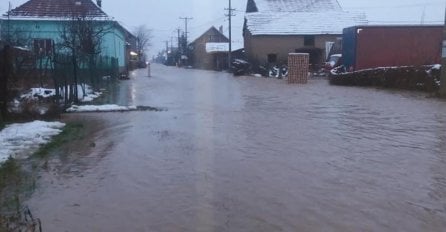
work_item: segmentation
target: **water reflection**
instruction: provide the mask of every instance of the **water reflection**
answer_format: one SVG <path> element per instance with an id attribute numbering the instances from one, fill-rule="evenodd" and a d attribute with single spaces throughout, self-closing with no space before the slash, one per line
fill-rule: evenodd
<path id="1" fill-rule="evenodd" d="M 258 231 L 442 231 L 446 226 L 445 204 L 446 200 L 445 155 L 446 103 L 435 99 L 426 99 L 422 94 L 371 89 L 330 86 L 323 79 L 311 80 L 307 86 L 287 85 L 282 81 L 250 77 L 234 77 L 225 73 L 179 69 L 153 65 L 153 78 L 144 78 L 145 70 L 139 71 L 134 79 L 121 83 L 114 100 L 130 105 L 148 105 L 168 108 L 169 111 L 98 115 L 108 125 L 126 125 L 125 129 L 108 130 L 95 138 L 96 143 L 115 142 L 95 167 L 82 174 L 82 178 L 63 178 L 54 180 L 54 185 L 47 186 L 29 202 L 49 231 Z M 95 148 L 84 157 L 102 156 L 102 151 Z M 63 183 L 64 188 L 54 187 Z"/>

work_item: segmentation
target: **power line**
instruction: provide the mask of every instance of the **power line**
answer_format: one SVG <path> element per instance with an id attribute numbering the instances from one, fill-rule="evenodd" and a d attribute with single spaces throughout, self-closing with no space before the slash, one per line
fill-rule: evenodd
<path id="1" fill-rule="evenodd" d="M 188 21 L 194 19 L 191 17 L 180 17 L 180 19 L 185 21 L 185 34 L 184 32 L 185 36 L 186 43 L 187 45 L 188 31 Z"/>
<path id="2" fill-rule="evenodd" d="M 232 16 L 235 16 L 235 14 L 233 14 L 233 11 L 236 10 L 232 8 L 231 0 L 229 0 L 229 7 L 224 9 L 228 11 L 228 14 L 225 16 L 227 16 L 229 21 L 229 43 L 228 60 L 228 68 L 230 69 L 232 62 L 232 26 Z"/>
<path id="3" fill-rule="evenodd" d="M 214 23 L 215 22 L 219 21 L 226 18 L 226 16 L 222 16 L 222 17 L 217 18 L 209 21 L 205 23 L 191 27 L 190 28 L 190 29 L 194 29 L 201 28 L 201 27 L 209 25 Z"/>

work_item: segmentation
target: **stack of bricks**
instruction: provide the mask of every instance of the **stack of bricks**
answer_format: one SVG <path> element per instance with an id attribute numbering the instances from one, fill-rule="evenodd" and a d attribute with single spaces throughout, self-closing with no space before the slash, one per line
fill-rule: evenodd
<path id="1" fill-rule="evenodd" d="M 288 59 L 288 83 L 291 84 L 296 83 L 301 84 L 305 84 L 308 82 L 309 62 L 309 54 L 307 53 L 290 53 Z"/>

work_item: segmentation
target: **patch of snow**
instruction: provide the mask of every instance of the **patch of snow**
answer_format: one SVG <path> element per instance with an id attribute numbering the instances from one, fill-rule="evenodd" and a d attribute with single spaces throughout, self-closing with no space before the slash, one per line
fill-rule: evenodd
<path id="1" fill-rule="evenodd" d="M 55 90 L 55 89 L 37 88 L 31 88 L 29 92 L 25 94 L 21 95 L 21 98 L 31 99 L 40 98 L 38 97 L 44 98 L 48 98 L 56 95 Z"/>
<path id="2" fill-rule="evenodd" d="M 343 10 L 339 4 L 336 0 L 326 0 L 322 1 L 306 0 L 293 1 L 281 0 L 272 1 L 268 0 L 256 0 L 255 2 L 257 7 L 260 12 L 266 12 L 264 11 L 271 12 L 294 12 L 323 11 L 327 11 L 331 10 L 338 11 Z"/>
<path id="3" fill-rule="evenodd" d="M 252 35 L 307 35 L 342 34 L 344 28 L 358 25 L 367 24 L 364 15 L 360 13 L 347 12 L 341 11 L 302 12 L 263 12 L 249 13 L 245 15 L 246 19 L 246 26 Z"/>
<path id="4" fill-rule="evenodd" d="M 56 93 L 55 89 L 39 88 L 32 88 L 28 93 L 21 95 L 21 99 L 30 99 L 47 98 L 52 97 L 56 95 Z M 88 85 L 84 85 L 85 91 L 85 96 L 83 91 L 82 90 L 82 85 L 78 85 L 78 97 L 81 102 L 90 102 L 97 98 L 101 96 L 103 94 L 100 92 L 94 92 L 92 88 Z M 65 91 L 66 91 L 70 94 L 70 87 L 66 90 L 64 89 L 66 88 L 62 88 L 58 91 L 60 91 L 60 94 L 63 98 L 65 95 Z"/>
<path id="5" fill-rule="evenodd" d="M 94 92 L 92 93 L 86 94 L 86 96 L 84 96 L 81 100 L 81 102 L 91 102 L 95 99 L 101 96 L 103 94 L 100 92 Z"/>
<path id="6" fill-rule="evenodd" d="M 254 74 L 255 77 L 262 77 L 262 75 L 260 74 Z"/>
<path id="7" fill-rule="evenodd" d="M 431 68 L 434 70 L 440 70 L 441 68 L 441 64 L 436 64 Z"/>
<path id="8" fill-rule="evenodd" d="M 13 124 L 9 125 L 0 131 L 0 164 L 6 160 L 10 157 L 14 157 L 26 153 L 31 153 L 36 150 L 42 145 L 48 143 L 52 137 L 59 134 L 62 130 L 61 130 L 66 124 L 59 122 L 53 122 L 36 121 L 28 123 Z"/>
<path id="9" fill-rule="evenodd" d="M 113 104 L 108 104 L 110 105 L 81 105 L 83 106 L 74 105 L 66 110 L 68 112 L 104 112 L 123 111 L 128 111 L 135 110 L 138 108 L 135 106 L 121 106 Z"/>

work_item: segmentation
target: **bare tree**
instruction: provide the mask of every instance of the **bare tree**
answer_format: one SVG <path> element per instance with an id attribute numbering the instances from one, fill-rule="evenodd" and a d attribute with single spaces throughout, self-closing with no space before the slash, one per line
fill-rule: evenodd
<path id="1" fill-rule="evenodd" d="M 140 58 L 143 57 L 151 45 L 152 35 L 152 31 L 145 26 L 147 25 L 141 25 L 137 27 L 136 26 L 134 33 L 137 39 L 137 44 L 138 54 Z"/>
<path id="2" fill-rule="evenodd" d="M 7 104 L 9 95 L 8 94 L 9 90 L 8 89 L 8 83 L 9 83 L 11 78 L 12 78 L 13 67 L 12 60 L 12 50 L 11 48 L 8 44 L 4 49 L 0 51 L 0 124 L 7 115 Z"/>
<path id="3" fill-rule="evenodd" d="M 84 94 L 85 94 L 85 88 L 79 80 L 79 70 L 82 68 L 90 69 L 90 71 L 94 70 L 97 56 L 101 53 L 101 46 L 103 38 L 110 31 L 110 21 L 104 20 L 99 20 L 77 12 L 70 19 L 63 23 L 60 33 L 60 40 L 58 44 L 60 48 L 59 53 L 66 54 L 70 57 L 71 66 L 72 64 L 73 81 L 72 86 L 65 82 L 65 89 L 70 88 L 70 96 L 65 95 L 65 100 L 70 99 L 74 102 L 78 102 L 78 86 L 80 83 Z M 95 82 L 93 73 L 90 77 L 91 84 L 94 85 Z"/>

